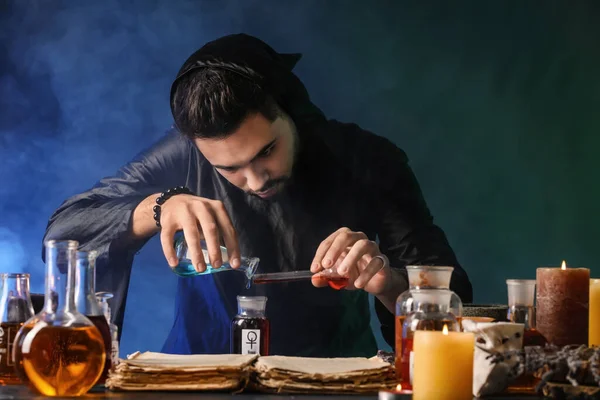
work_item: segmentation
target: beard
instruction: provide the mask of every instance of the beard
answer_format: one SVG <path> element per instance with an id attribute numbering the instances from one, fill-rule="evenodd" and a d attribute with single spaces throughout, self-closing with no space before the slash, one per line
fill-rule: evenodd
<path id="1" fill-rule="evenodd" d="M 247 192 L 248 195 L 260 198 L 262 200 L 268 200 L 275 196 L 283 190 L 289 181 L 289 176 L 285 176 L 267 181 L 260 190 L 256 191 L 251 191 Z M 267 198 L 263 198 L 258 195 L 258 193 L 263 193 L 268 191 L 272 189 L 276 189 L 276 192 L 271 196 Z"/>
<path id="2" fill-rule="evenodd" d="M 300 151 L 300 146 L 298 133 L 293 124 L 292 125 L 292 141 L 290 155 L 290 162 L 289 173 L 274 179 L 268 180 L 259 190 L 246 192 L 247 195 L 260 201 L 273 201 L 281 197 L 293 181 L 295 169 Z M 267 198 L 260 197 L 257 193 L 263 193 L 272 189 L 276 189 L 275 193 Z"/>

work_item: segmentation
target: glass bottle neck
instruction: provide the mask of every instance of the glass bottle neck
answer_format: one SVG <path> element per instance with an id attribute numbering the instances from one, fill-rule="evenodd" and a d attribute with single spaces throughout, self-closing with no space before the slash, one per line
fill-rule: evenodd
<path id="1" fill-rule="evenodd" d="M 450 306 L 445 304 L 424 303 L 422 304 L 418 304 L 417 309 L 418 312 L 429 313 L 447 313 L 451 312 L 451 310 Z"/>
<path id="2" fill-rule="evenodd" d="M 449 290 L 449 285 L 424 285 L 419 282 L 414 282 L 410 283 L 409 281 L 409 290 Z"/>
<path id="3" fill-rule="evenodd" d="M 524 329 L 527 330 L 536 329 L 535 320 L 536 322 L 535 313 L 535 309 L 533 306 L 515 305 L 510 305 L 508 313 L 508 320 L 513 323 L 519 323 L 524 324 Z"/>
<path id="4" fill-rule="evenodd" d="M 85 315 L 90 316 L 103 315 L 102 310 L 98 303 L 95 292 L 95 267 L 96 251 L 90 252 L 77 252 L 76 259 L 77 257 L 75 273 L 75 305 L 79 311 Z"/>
<path id="5" fill-rule="evenodd" d="M 2 297 L 8 296 L 13 297 L 30 298 L 29 279 L 29 274 L 0 274 L 1 278 Z"/>
<path id="6" fill-rule="evenodd" d="M 29 274 L 14 274 L 4 273 L 0 275 L 1 279 L 0 288 L 0 321 L 5 322 L 23 322 L 33 316 L 34 312 L 30 296 L 29 281 Z"/>
<path id="7" fill-rule="evenodd" d="M 103 313 L 109 324 L 112 324 L 112 318 L 110 306 L 107 301 L 111 298 L 113 298 L 113 294 L 109 292 L 97 292 L 96 294 L 96 298 L 100 305 L 100 307 Z"/>
<path id="8" fill-rule="evenodd" d="M 246 317 L 251 318 L 264 318 L 265 316 L 264 310 L 260 310 L 244 308 L 238 306 L 238 316 Z"/>
<path id="9" fill-rule="evenodd" d="M 46 245 L 46 269 L 44 310 L 46 313 L 69 312 L 76 311 L 74 299 L 74 285 L 75 279 L 74 269 L 78 242 L 74 241 L 49 241 Z"/>

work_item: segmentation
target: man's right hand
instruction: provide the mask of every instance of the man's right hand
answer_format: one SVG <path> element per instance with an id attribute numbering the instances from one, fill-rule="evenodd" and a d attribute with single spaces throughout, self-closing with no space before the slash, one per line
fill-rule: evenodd
<path id="1" fill-rule="evenodd" d="M 174 236 L 176 232 L 182 230 L 188 246 L 188 253 L 194 266 L 199 273 L 207 270 L 200 242 L 203 238 L 206 242 L 210 262 L 214 268 L 220 267 L 223 262 L 220 249 L 221 236 L 227 249 L 230 265 L 234 268 L 238 268 L 241 264 L 241 258 L 236 233 L 228 214 L 222 202 L 185 194 L 178 194 L 168 199 L 161 207 L 160 223 L 162 228 L 160 234 L 160 238 L 164 255 L 171 267 L 177 266 L 178 261 L 174 247 Z M 134 211 L 133 230 L 134 235 L 141 236 L 148 230 L 150 221 L 154 226 L 153 233 L 158 229 L 155 224 L 152 208 L 156 205 L 155 200 L 160 194 L 155 194 L 145 199 Z"/>

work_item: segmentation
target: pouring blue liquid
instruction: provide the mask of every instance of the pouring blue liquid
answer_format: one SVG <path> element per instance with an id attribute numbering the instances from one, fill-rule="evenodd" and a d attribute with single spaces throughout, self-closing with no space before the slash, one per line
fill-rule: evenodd
<path id="1" fill-rule="evenodd" d="M 235 270 L 230 264 L 227 250 L 224 246 L 220 246 L 221 252 L 221 256 L 223 264 L 218 268 L 213 268 L 210 262 L 207 249 L 206 242 L 201 239 L 201 246 L 207 268 L 204 272 L 197 272 L 188 254 L 188 247 L 183 234 L 179 233 L 176 237 L 175 244 L 175 248 L 178 259 L 178 265 L 174 268 L 172 268 L 173 272 L 179 276 L 186 277 L 207 275 L 227 271 L 236 271 L 244 273 L 246 277 L 246 288 L 250 288 L 252 283 L 252 279 L 259 265 L 260 259 L 256 257 L 241 257 L 241 266 Z"/>

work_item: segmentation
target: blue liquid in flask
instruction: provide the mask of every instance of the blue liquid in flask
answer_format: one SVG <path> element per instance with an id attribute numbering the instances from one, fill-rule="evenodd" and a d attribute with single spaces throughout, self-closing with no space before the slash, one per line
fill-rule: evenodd
<path id="1" fill-rule="evenodd" d="M 221 257 L 223 264 L 218 268 L 213 268 L 210 262 L 207 249 L 206 242 L 201 239 L 201 246 L 207 268 L 204 272 L 200 272 L 196 271 L 188 254 L 188 247 L 183 234 L 179 234 L 175 241 L 175 248 L 178 259 L 178 265 L 172 269 L 175 274 L 184 277 L 199 276 L 212 274 L 220 272 L 231 271 L 243 272 L 246 277 L 246 287 L 249 288 L 252 283 L 252 279 L 259 265 L 260 259 L 256 257 L 241 257 L 241 266 L 236 269 L 232 268 L 229 261 L 226 247 L 221 246 Z"/>

